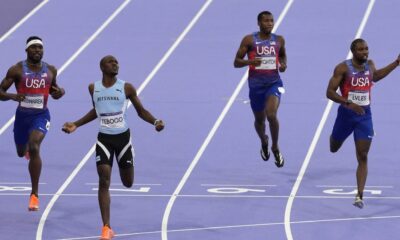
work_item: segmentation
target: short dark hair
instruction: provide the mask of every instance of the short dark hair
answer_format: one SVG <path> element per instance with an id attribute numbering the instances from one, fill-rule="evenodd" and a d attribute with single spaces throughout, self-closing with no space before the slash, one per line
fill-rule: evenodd
<path id="1" fill-rule="evenodd" d="M 353 53 L 354 52 L 357 44 L 360 43 L 366 42 L 364 39 L 358 38 L 354 40 L 353 40 L 351 44 L 350 49 Z"/>
<path id="2" fill-rule="evenodd" d="M 26 43 L 31 42 L 29 41 L 37 39 L 41 41 L 43 40 L 39 37 L 37 36 L 36 36 L 30 36 L 26 41 Z"/>
<path id="3" fill-rule="evenodd" d="M 272 15 L 272 13 L 268 11 L 263 11 L 259 13 L 257 17 L 257 20 L 260 21 L 263 15 Z"/>

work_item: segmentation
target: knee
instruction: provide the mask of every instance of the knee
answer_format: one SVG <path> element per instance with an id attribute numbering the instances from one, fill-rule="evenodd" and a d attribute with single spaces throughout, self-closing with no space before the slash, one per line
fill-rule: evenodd
<path id="1" fill-rule="evenodd" d="M 270 112 L 272 113 L 267 113 L 267 118 L 268 122 L 273 122 L 277 120 L 277 116 L 276 112 Z"/>
<path id="2" fill-rule="evenodd" d="M 361 152 L 357 152 L 358 159 L 360 163 L 366 163 L 368 158 L 368 152 L 364 151 L 359 151 Z"/>
<path id="3" fill-rule="evenodd" d="M 127 188 L 131 188 L 133 185 L 133 181 L 126 181 L 122 183 L 124 184 L 123 185 Z"/>
<path id="4" fill-rule="evenodd" d="M 99 180 L 99 188 L 104 189 L 108 189 L 110 185 L 110 179 L 106 177 L 100 177 Z"/>
<path id="5" fill-rule="evenodd" d="M 36 143 L 30 143 L 28 149 L 28 150 L 31 155 L 38 154 L 40 149 L 40 145 Z"/>

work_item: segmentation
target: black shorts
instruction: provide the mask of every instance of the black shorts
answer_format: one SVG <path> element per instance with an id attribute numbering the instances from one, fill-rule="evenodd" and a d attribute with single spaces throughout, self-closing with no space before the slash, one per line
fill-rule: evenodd
<path id="1" fill-rule="evenodd" d="M 111 166 L 113 165 L 113 157 L 115 153 L 119 168 L 124 168 L 124 169 L 128 168 L 133 167 L 134 163 L 134 151 L 132 147 L 130 136 L 130 132 L 128 128 L 128 130 L 122 133 L 114 135 L 102 133 L 98 133 L 98 138 L 96 146 L 96 164 L 98 165 L 103 164 L 107 164 Z"/>

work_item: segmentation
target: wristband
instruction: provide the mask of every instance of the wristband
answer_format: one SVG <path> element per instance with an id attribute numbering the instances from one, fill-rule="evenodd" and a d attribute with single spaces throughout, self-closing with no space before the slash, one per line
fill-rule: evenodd
<path id="1" fill-rule="evenodd" d="M 354 103 L 350 100 L 346 100 L 345 105 L 348 106 L 352 103 Z"/>
<path id="2" fill-rule="evenodd" d="M 155 126 L 162 120 L 157 119 L 155 120 L 153 125 Z"/>

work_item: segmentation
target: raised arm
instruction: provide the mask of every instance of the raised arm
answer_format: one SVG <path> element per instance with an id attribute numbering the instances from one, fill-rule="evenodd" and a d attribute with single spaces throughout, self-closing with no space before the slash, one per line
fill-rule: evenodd
<path id="1" fill-rule="evenodd" d="M 390 73 L 396 68 L 400 65 L 400 54 L 395 61 L 389 64 L 385 67 L 378 70 L 376 70 L 375 65 L 372 60 L 371 62 L 370 60 L 370 65 L 373 69 L 374 74 L 373 75 L 373 81 L 376 82 L 377 82 L 385 77 Z"/>

